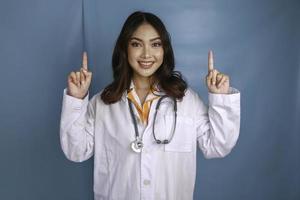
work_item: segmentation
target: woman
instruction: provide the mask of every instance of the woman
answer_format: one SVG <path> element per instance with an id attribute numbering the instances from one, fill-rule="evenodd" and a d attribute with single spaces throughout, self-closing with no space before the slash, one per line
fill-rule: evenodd
<path id="1" fill-rule="evenodd" d="M 240 117 L 240 93 L 229 85 L 229 77 L 214 69 L 212 51 L 209 52 L 208 67 L 208 73 L 206 81 L 209 92 L 209 108 L 205 105 L 198 95 L 192 90 L 182 78 L 179 72 L 174 71 L 174 57 L 169 35 L 162 22 L 158 17 L 150 13 L 140 12 L 134 12 L 127 19 L 117 40 L 112 58 L 113 76 L 113 82 L 89 100 L 88 89 L 91 81 L 92 73 L 88 71 L 86 52 L 83 57 L 83 65 L 79 72 L 71 72 L 68 78 L 68 88 L 64 90 L 60 135 L 62 149 L 68 159 L 77 162 L 85 161 L 94 155 L 94 196 L 96 200 L 109 199 L 122 199 L 185 200 L 192 199 L 196 174 L 196 155 L 197 145 L 201 150 L 206 158 L 223 157 L 227 155 L 235 145 L 239 135 Z"/>

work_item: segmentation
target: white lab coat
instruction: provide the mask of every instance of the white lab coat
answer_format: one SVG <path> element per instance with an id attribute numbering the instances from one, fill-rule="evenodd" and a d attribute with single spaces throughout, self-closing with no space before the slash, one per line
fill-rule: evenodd
<path id="1" fill-rule="evenodd" d="M 127 95 L 125 91 L 120 101 L 109 105 L 104 104 L 100 97 L 101 91 L 89 99 L 88 95 L 82 100 L 73 97 L 66 94 L 66 89 L 64 90 L 61 116 L 60 133 L 61 147 L 66 157 L 70 160 L 76 162 L 82 162 L 94 155 L 94 200 L 192 200 L 196 174 L 196 152 L 198 146 L 206 158 L 214 158 L 227 156 L 236 144 L 239 135 L 240 123 L 240 94 L 238 90 L 230 87 L 230 94 L 208 94 L 209 106 L 206 106 L 196 92 L 188 88 L 182 101 L 177 102 L 177 123 L 175 133 L 171 143 L 164 145 L 155 143 L 152 135 L 153 119 L 158 99 L 154 100 L 150 109 L 148 126 L 144 127 L 139 123 L 139 133 L 143 138 L 144 147 L 141 153 L 135 153 L 130 148 L 130 144 L 135 138 L 134 128 L 127 102 Z M 160 105 L 155 124 L 155 134 L 158 139 L 168 139 L 173 125 L 173 111 L 172 100 L 168 99 Z M 134 106 L 133 107 L 137 119 L 138 114 Z"/>

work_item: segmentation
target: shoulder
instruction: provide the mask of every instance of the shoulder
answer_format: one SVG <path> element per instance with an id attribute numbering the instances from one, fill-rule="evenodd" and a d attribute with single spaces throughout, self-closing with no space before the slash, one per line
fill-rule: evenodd
<path id="1" fill-rule="evenodd" d="M 190 103 L 195 103 L 195 101 L 202 101 L 201 97 L 199 95 L 195 90 L 190 87 L 188 87 L 185 92 L 185 96 L 183 97 L 183 101 L 186 101 Z"/>
<path id="2" fill-rule="evenodd" d="M 101 95 L 103 91 L 103 89 L 97 92 L 97 93 L 93 95 L 89 101 L 91 104 L 95 106 L 101 104 L 101 105 L 105 105 L 101 98 Z"/>
<path id="3" fill-rule="evenodd" d="M 190 87 L 188 87 L 185 92 L 185 96 L 183 98 L 181 103 L 183 107 L 187 108 L 189 111 L 190 112 L 198 112 L 200 110 L 206 110 L 207 108 L 203 100 L 195 90 Z"/>
<path id="4" fill-rule="evenodd" d="M 105 107 L 109 108 L 107 107 L 117 106 L 122 104 L 123 101 L 124 103 L 124 98 L 126 98 L 125 94 L 125 92 L 119 100 L 113 103 L 108 103 L 110 104 L 105 103 L 102 98 L 102 94 L 104 91 L 104 89 L 103 89 L 99 91 L 91 98 L 90 102 L 91 101 L 93 102 L 97 105 L 102 105 L 100 106 Z"/>

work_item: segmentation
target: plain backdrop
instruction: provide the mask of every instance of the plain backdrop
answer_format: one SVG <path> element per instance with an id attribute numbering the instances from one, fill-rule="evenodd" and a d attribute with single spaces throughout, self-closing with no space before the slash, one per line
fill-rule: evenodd
<path id="1" fill-rule="evenodd" d="M 199 150 L 197 160 L 197 176 L 194 195 L 194 200 L 300 200 L 300 129 L 299 125 L 300 111 L 300 48 L 299 0 L 191 0 L 187 1 L 175 0 L 154 1 L 136 0 L 83 0 L 12 0 L 8 1 L 0 0 L 0 59 L 1 65 L 0 96 L 0 200 L 93 200 L 93 159 L 80 163 L 71 162 L 65 158 L 60 146 L 59 135 L 59 127 L 63 90 L 66 86 L 67 76 L 71 71 L 79 70 L 81 63 L 81 56 L 84 46 L 88 52 L 90 69 L 94 74 L 89 94 L 94 95 L 112 81 L 111 56 L 115 41 L 127 16 L 137 10 L 153 12 L 162 19 L 171 35 L 176 61 L 176 70 L 181 71 L 190 86 L 198 93 L 207 104 L 207 89 L 204 83 L 204 79 L 207 72 L 207 55 L 209 48 L 215 52 L 215 68 L 231 77 L 231 85 L 241 91 L 241 128 L 238 143 L 230 154 L 222 159 L 205 159 Z"/>

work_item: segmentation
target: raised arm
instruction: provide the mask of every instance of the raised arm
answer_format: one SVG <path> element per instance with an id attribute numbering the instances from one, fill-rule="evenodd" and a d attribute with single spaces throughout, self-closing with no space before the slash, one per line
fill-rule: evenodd
<path id="1" fill-rule="evenodd" d="M 87 62 L 87 55 L 85 52 L 83 55 L 82 67 L 79 72 L 71 72 L 68 77 L 68 88 L 64 90 L 62 106 L 61 118 L 60 125 L 60 140 L 62 149 L 66 157 L 70 160 L 76 162 L 81 162 L 88 159 L 93 155 L 94 151 L 94 126 L 95 116 L 96 98 L 93 97 L 89 102 L 89 97 L 88 90 L 91 80 L 92 73 L 88 71 Z"/>

